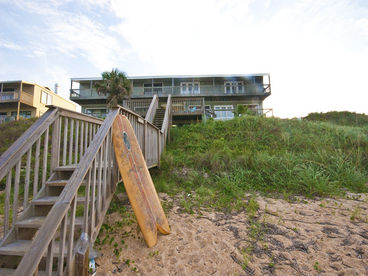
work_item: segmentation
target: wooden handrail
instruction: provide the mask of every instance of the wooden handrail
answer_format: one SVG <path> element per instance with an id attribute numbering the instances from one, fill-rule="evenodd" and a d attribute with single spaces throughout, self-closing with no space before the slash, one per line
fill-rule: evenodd
<path id="1" fill-rule="evenodd" d="M 171 110 L 171 93 L 168 97 L 167 101 L 167 105 L 166 106 L 164 118 L 162 126 L 161 131 L 164 135 L 165 142 L 166 144 L 167 135 L 171 126 L 170 127 L 171 121 L 171 115 L 172 117 Z"/>
<path id="2" fill-rule="evenodd" d="M 32 274 L 37 270 L 39 263 L 46 252 L 49 246 L 52 241 L 57 230 L 60 226 L 72 203 L 76 201 L 77 192 L 82 182 L 91 166 L 93 161 L 96 157 L 98 151 L 109 132 L 116 117 L 119 113 L 119 109 L 116 109 L 108 114 L 103 125 L 100 127 L 91 144 L 88 148 L 85 154 L 63 190 L 55 204 L 54 204 L 47 217 L 45 222 L 41 227 L 32 243 L 30 249 L 22 259 L 14 275 L 24 275 L 24 271 L 27 271 L 27 273 Z"/>
<path id="3" fill-rule="evenodd" d="M 54 122 L 58 115 L 58 109 L 50 109 L 39 119 L 17 139 L 15 143 L 10 146 L 0 157 L 0 180 L 6 175 L 11 168 L 15 166 L 21 156 L 23 156 L 46 129 Z"/>
<path id="4" fill-rule="evenodd" d="M 155 94 L 152 100 L 148 110 L 146 114 L 145 119 L 150 123 L 152 123 L 154 119 L 155 114 L 158 107 L 158 102 L 159 102 L 157 94 L 156 96 Z"/>

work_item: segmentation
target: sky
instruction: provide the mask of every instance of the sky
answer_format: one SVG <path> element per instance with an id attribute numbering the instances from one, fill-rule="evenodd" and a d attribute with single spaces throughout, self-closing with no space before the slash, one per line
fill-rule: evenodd
<path id="1" fill-rule="evenodd" d="M 345 110 L 368 114 L 368 90 L 367 86 L 368 60 L 368 0 L 362 0 L 174 0 L 43 0 L 0 0 L 0 80 L 23 80 L 54 88 L 55 82 L 60 85 L 59 94 L 69 99 L 70 78 L 85 77 L 99 77 L 102 72 L 117 68 L 131 76 L 156 75 L 234 74 L 271 73 L 272 94 L 264 103 L 264 108 L 273 108 L 275 116 L 286 118 L 305 116 L 311 112 L 341 111 Z"/>

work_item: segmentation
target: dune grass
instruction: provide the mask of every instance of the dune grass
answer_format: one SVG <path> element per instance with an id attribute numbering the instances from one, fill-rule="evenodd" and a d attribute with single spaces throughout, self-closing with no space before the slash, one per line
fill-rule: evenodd
<path id="1" fill-rule="evenodd" d="M 342 196 L 347 192 L 368 192 L 368 127 L 341 126 L 328 123 L 303 120 L 285 120 L 273 118 L 246 116 L 227 121 L 209 121 L 205 124 L 195 124 L 172 128 L 172 140 L 163 156 L 161 169 L 153 171 L 153 178 L 158 191 L 174 194 L 184 192 L 183 205 L 186 209 L 201 205 L 205 205 L 222 208 L 237 208 L 241 205 L 245 193 L 257 192 L 278 195 L 283 195 L 288 198 L 294 195 L 302 195 L 307 197 L 326 196 Z"/>

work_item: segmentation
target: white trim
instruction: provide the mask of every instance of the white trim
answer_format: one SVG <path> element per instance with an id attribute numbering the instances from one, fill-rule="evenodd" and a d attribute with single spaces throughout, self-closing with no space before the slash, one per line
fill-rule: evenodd
<path id="1" fill-rule="evenodd" d="M 214 112 L 216 115 L 216 120 L 228 120 L 234 118 L 234 116 L 233 109 L 234 109 L 233 105 L 215 105 L 214 108 Z M 232 111 L 229 111 L 230 110 Z"/>
<path id="2" fill-rule="evenodd" d="M 200 82 L 198 81 L 194 81 L 190 82 L 180 82 L 180 93 L 183 95 L 196 95 L 200 94 Z M 197 90 L 196 88 L 197 86 Z"/>
<path id="3" fill-rule="evenodd" d="M 239 94 L 244 93 L 244 82 L 242 81 L 225 81 L 224 84 L 224 90 L 225 94 Z"/>

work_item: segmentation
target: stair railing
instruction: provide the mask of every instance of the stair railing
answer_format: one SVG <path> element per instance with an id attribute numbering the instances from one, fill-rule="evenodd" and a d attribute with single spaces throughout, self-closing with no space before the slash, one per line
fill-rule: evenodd
<path id="1" fill-rule="evenodd" d="M 146 161 L 148 166 L 159 165 L 161 153 L 165 144 L 164 133 L 152 124 L 135 113 L 121 106 L 109 113 L 105 120 L 98 130 L 73 173 L 64 188 L 58 199 L 49 212 L 44 223 L 39 230 L 33 241 L 29 250 L 22 259 L 14 275 L 23 275 L 26 270 L 28 275 L 36 275 L 40 265 L 45 265 L 46 275 L 51 275 L 55 267 L 59 276 L 64 273 L 77 275 L 79 271 L 85 271 L 88 260 L 88 252 L 90 247 L 96 239 L 119 179 L 117 167 L 112 144 L 112 124 L 119 113 L 128 117 L 138 139 L 140 146 L 146 147 Z M 83 202 L 82 213 L 82 224 L 79 230 L 77 226 L 77 204 Z M 46 262 L 41 262 L 45 256 Z M 81 188 L 83 182 L 86 186 Z M 54 258 L 58 258 L 56 264 Z"/>
<path id="2" fill-rule="evenodd" d="M 12 228 L 22 217 L 26 210 L 30 208 L 30 202 L 34 198 L 45 188 L 46 181 L 56 167 L 78 162 L 88 146 L 98 128 L 102 124 L 102 120 L 75 112 L 51 106 L 49 106 L 49 110 L 42 116 L 1 155 L 0 160 L 0 183 L 5 184 L 4 205 L 4 217 L 1 223 L 3 231 L 0 231 L 0 246 L 7 243 Z"/>
<path id="3" fill-rule="evenodd" d="M 164 118 L 161 130 L 162 134 L 163 132 L 164 141 L 164 145 L 166 145 L 167 140 L 169 137 L 170 130 L 172 123 L 172 114 L 171 97 L 171 93 L 168 97 L 165 112 Z"/>
<path id="4" fill-rule="evenodd" d="M 158 109 L 159 100 L 157 95 L 158 94 L 154 95 L 148 110 L 146 115 L 145 118 L 149 123 L 152 123 L 154 119 L 156 113 L 157 107 Z"/>

